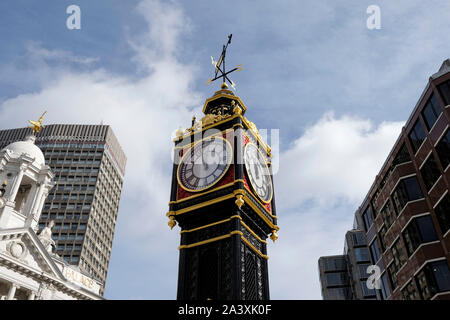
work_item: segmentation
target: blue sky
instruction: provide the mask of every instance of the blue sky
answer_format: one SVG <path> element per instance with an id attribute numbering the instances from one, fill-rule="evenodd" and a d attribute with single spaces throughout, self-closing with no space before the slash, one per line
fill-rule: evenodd
<path id="1" fill-rule="evenodd" d="M 237 93 L 248 107 L 247 115 L 259 128 L 280 129 L 280 169 L 274 178 L 280 226 L 279 240 L 268 247 L 271 296 L 275 299 L 321 299 L 316 263 L 319 256 L 340 253 L 343 249 L 344 232 L 352 226 L 353 214 L 364 197 L 429 78 L 450 55 L 448 12 L 450 5 L 447 1 L 323 1 L 237 1 L 75 0 L 3 0 L 0 6 L 0 129 L 25 126 L 27 120 L 48 110 L 47 123 L 103 123 L 111 124 L 128 157 L 128 165 L 115 236 L 105 296 L 110 299 L 172 299 L 176 297 L 179 230 L 166 228 L 167 203 L 169 199 L 171 134 L 180 126 L 188 128 L 192 114 L 201 117 L 201 104 L 217 90 L 217 85 L 206 86 L 206 80 L 212 76 L 211 55 L 217 57 L 228 34 L 234 33 L 228 55 L 227 66 L 243 64 L 244 70 L 231 76 L 237 85 Z M 381 10 L 381 30 L 370 30 L 366 28 L 367 6 L 377 4 Z M 74 3 L 81 8 L 81 30 L 68 30 L 66 8 Z"/>

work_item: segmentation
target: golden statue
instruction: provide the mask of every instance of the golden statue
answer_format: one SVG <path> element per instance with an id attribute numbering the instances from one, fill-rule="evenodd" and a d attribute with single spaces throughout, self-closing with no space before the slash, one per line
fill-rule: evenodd
<path id="1" fill-rule="evenodd" d="M 42 121 L 45 114 L 46 114 L 46 110 L 39 119 L 40 120 L 36 121 L 28 120 L 31 125 L 32 123 L 32 126 L 27 126 L 33 130 L 33 135 L 36 131 L 38 134 L 43 127 L 44 129 L 44 125 L 42 125 Z"/>

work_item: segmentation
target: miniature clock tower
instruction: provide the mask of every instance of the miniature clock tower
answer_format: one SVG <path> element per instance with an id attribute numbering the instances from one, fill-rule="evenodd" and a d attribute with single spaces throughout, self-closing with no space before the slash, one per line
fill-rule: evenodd
<path id="1" fill-rule="evenodd" d="M 271 167 L 271 149 L 261 138 L 255 125 L 245 118 L 246 107 L 242 100 L 229 90 L 226 81 L 234 88 L 234 83 L 228 78 L 228 74 L 236 70 L 241 70 L 239 66 L 227 72 L 225 68 L 225 58 L 227 47 L 231 40 L 231 34 L 217 63 L 212 59 L 215 70 L 215 77 L 209 83 L 217 79 L 223 79 L 221 89 L 205 102 L 203 109 L 204 117 L 199 121 L 192 120 L 192 127 L 184 131 L 180 128 L 175 139 L 173 173 L 168 215 L 169 220 L 168 224 L 172 228 L 178 223 L 181 229 L 181 239 L 179 249 L 179 266 L 177 299 L 190 300 L 269 300 L 267 239 L 276 240 L 278 230 Z"/>

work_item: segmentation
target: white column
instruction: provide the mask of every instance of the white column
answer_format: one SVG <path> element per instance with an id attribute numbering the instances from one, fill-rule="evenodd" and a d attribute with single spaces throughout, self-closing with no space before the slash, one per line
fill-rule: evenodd
<path id="1" fill-rule="evenodd" d="M 13 202 L 14 201 L 21 183 L 25 170 L 25 168 L 21 166 L 20 169 L 20 170 L 17 175 L 15 181 L 14 179 L 14 184 L 11 190 L 9 197 L 9 201 Z"/>
<path id="2" fill-rule="evenodd" d="M 12 283 L 11 284 L 7 297 L 6 301 L 7 300 L 14 300 L 14 295 L 15 297 L 16 289 L 19 287 L 16 284 Z"/>
<path id="3" fill-rule="evenodd" d="M 28 297 L 28 300 L 35 300 L 36 293 L 33 291 L 31 291 Z"/>
<path id="4" fill-rule="evenodd" d="M 40 184 L 37 194 L 36 199 L 35 197 L 34 202 L 31 209 L 32 215 L 34 216 L 36 212 L 37 212 L 42 201 L 42 196 L 44 192 L 46 186 L 45 185 L 45 181 L 42 181 Z"/>

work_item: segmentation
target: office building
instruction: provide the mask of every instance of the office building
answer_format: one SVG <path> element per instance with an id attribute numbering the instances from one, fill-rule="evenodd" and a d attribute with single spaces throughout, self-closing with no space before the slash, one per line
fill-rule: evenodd
<path id="1" fill-rule="evenodd" d="M 45 202 L 38 226 L 41 231 L 50 221 L 55 220 L 52 236 L 56 245 L 56 253 L 62 257 L 68 263 L 76 266 L 102 281 L 102 295 L 104 290 L 108 269 L 123 180 L 125 172 L 126 158 L 111 128 L 106 125 L 55 125 L 46 125 L 37 136 L 36 145 L 42 149 L 46 162 L 50 167 L 55 176 L 55 187 L 50 190 Z M 22 140 L 32 132 L 29 128 L 22 128 L 0 131 L 0 149 L 13 142 Z"/>
<path id="2" fill-rule="evenodd" d="M 372 300 L 376 299 L 376 293 L 374 289 L 369 289 L 366 284 L 369 275 L 366 270 L 370 265 L 370 257 L 364 231 L 353 229 L 346 233 L 345 238 L 344 251 L 342 255 L 319 257 L 319 272 L 322 291 L 322 296 L 324 300 Z"/>
<path id="3" fill-rule="evenodd" d="M 437 73 L 431 76 L 420 98 L 364 200 L 356 213 L 357 223 L 365 233 L 370 253 L 371 264 L 379 266 L 381 273 L 381 286 L 377 293 L 377 299 L 400 300 L 450 300 L 450 196 L 449 191 L 450 171 L 450 61 L 446 59 Z"/>

